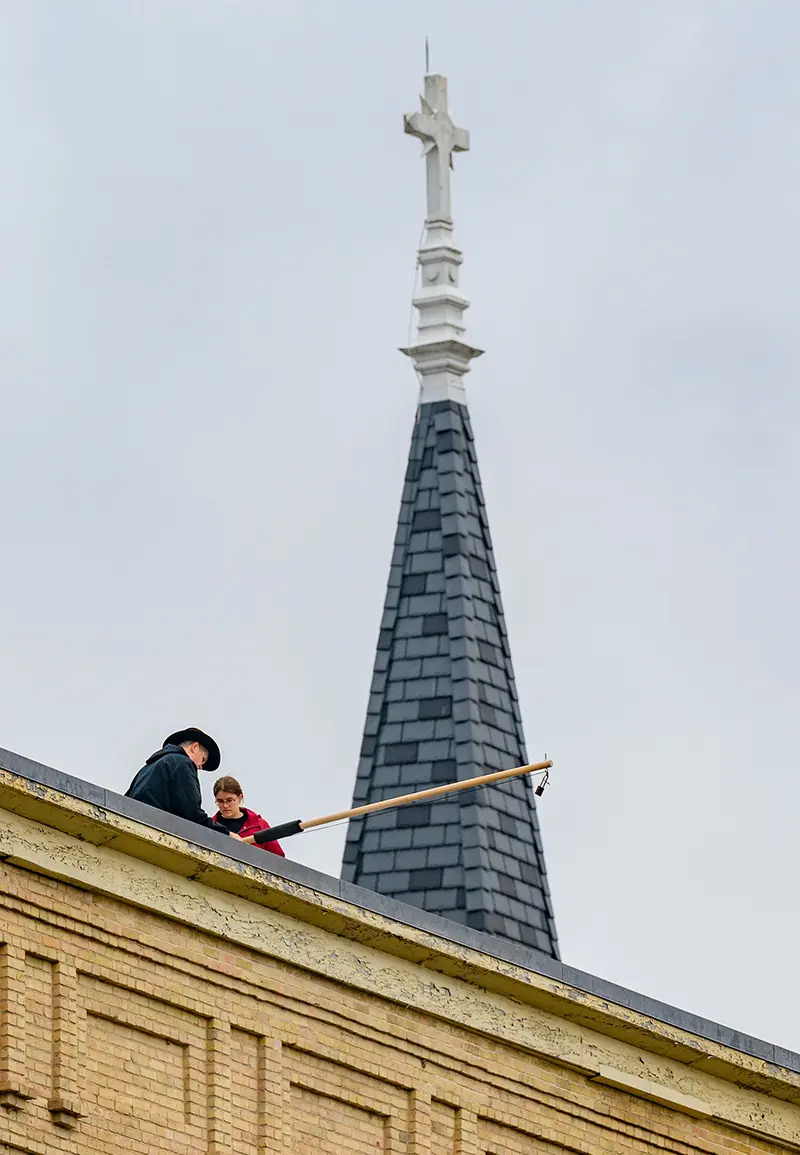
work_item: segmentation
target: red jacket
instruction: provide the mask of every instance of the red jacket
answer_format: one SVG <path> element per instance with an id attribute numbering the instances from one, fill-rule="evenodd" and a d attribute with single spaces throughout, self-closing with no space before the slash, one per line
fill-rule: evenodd
<path id="1" fill-rule="evenodd" d="M 252 835 L 257 831 L 269 829 L 269 823 L 260 815 L 242 806 L 241 811 L 245 816 L 245 821 L 238 833 L 242 839 Z M 278 841 L 270 841 L 254 845 L 264 850 L 285 857 L 284 853 Z M 218 813 L 213 816 L 213 822 L 217 824 L 219 817 Z"/>

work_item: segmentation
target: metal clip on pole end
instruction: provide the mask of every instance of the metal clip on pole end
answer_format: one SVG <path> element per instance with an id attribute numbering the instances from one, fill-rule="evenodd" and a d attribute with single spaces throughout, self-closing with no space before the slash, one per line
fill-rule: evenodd
<path id="1" fill-rule="evenodd" d="M 546 784 L 547 785 L 549 778 L 549 770 L 545 770 L 544 774 L 539 784 L 535 788 L 535 795 L 539 797 L 543 795 Z"/>

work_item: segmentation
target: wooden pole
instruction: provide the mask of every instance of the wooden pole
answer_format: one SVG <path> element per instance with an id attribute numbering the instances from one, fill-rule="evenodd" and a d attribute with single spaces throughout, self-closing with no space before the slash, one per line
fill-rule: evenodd
<path id="1" fill-rule="evenodd" d="M 551 760 L 496 772 L 466 780 L 450 783 L 392 798 L 314 819 L 300 822 L 303 830 L 338 821 L 372 813 L 412 802 L 419 802 L 445 794 L 490 784 L 526 774 L 549 769 L 552 765 Z"/>
<path id="2" fill-rule="evenodd" d="M 548 770 L 552 767 L 552 761 L 547 761 L 516 767 L 434 787 L 308 820 L 297 820 L 259 832 L 243 841 L 261 843 L 289 836 L 305 830 L 407 804 L 419 802 L 447 794 L 501 782 L 516 777 Z"/>

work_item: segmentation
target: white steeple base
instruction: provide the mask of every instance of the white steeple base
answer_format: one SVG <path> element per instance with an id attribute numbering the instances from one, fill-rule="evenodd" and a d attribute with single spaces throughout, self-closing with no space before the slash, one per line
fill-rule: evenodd
<path id="1" fill-rule="evenodd" d="M 413 359 L 415 368 L 420 378 L 420 392 L 419 403 L 449 400 L 466 405 L 466 392 L 463 377 L 469 370 L 469 363 L 472 358 L 481 355 L 482 351 L 455 339 L 445 339 L 420 344 L 399 350 Z"/>

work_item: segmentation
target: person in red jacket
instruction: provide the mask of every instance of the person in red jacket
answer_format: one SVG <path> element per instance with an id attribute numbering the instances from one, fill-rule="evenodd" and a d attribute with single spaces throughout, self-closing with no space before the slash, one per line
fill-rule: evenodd
<path id="1" fill-rule="evenodd" d="M 242 806 L 243 798 L 242 788 L 237 780 L 230 776 L 222 776 L 214 784 L 213 790 L 215 801 L 218 807 L 218 813 L 213 816 L 212 821 L 225 829 L 230 833 L 236 833 L 242 841 L 258 831 L 269 829 L 269 823 L 259 814 Z M 257 843 L 263 849 L 285 858 L 284 852 L 277 840 Z"/>

